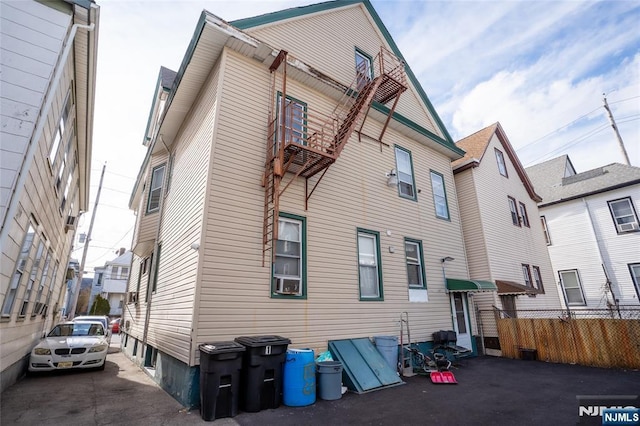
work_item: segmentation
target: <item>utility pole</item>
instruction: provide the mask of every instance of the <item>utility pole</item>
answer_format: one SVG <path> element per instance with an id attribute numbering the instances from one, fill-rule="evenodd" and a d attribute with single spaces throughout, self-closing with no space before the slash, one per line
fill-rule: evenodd
<path id="1" fill-rule="evenodd" d="M 606 95 L 607 94 L 603 93 L 603 101 L 604 107 L 608 114 L 608 118 L 616 136 L 620 149 L 622 152 L 626 165 L 631 165 L 629 158 L 624 145 L 623 141 L 619 132 L 611 111 L 607 102 Z"/>
<path id="2" fill-rule="evenodd" d="M 68 316 L 71 320 L 74 318 L 78 300 L 79 293 L 84 272 L 84 270 L 89 244 L 91 240 L 91 235 L 93 227 L 101 192 L 106 165 L 105 163 L 102 169 L 100 181 L 97 194 L 87 235 L 86 236 L 85 244 L 75 287 L 73 297 L 73 302 Z"/>

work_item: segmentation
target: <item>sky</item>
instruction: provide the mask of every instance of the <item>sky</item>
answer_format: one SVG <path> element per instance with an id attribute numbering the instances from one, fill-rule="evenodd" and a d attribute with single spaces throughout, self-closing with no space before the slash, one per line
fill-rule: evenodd
<path id="1" fill-rule="evenodd" d="M 573 1 L 434 1 L 370 0 L 455 142 L 499 120 L 525 168 L 567 153 L 578 173 L 624 159 L 602 103 L 604 93 L 633 166 L 640 165 L 640 2 L 627 0 L 595 2 Z M 135 216 L 128 206 L 133 186 L 146 151 L 142 143 L 160 66 L 178 70 L 203 8 L 228 21 L 320 2 L 316 0 L 271 1 L 97 0 L 100 10 L 97 80 L 93 143 L 90 209 L 81 218 L 77 234 L 87 234 L 95 210 L 95 218 L 85 264 L 85 272 L 91 276 L 94 268 L 114 259 L 119 247 L 131 248 Z M 71 257 L 81 260 L 85 245 L 76 241 Z M 94 207 L 102 168 L 107 164 L 98 206 Z"/>

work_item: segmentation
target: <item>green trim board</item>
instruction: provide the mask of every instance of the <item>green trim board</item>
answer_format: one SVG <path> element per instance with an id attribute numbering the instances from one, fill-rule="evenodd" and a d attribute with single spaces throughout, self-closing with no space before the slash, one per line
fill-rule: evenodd
<path id="1" fill-rule="evenodd" d="M 446 285 L 447 291 L 452 292 L 466 292 L 489 291 L 497 291 L 497 287 L 496 284 L 490 281 L 478 280 L 458 279 L 454 278 L 446 278 Z"/>
<path id="2" fill-rule="evenodd" d="M 444 140 L 414 123 L 410 127 L 441 144 L 457 154 L 464 155 L 464 151 L 457 147 L 415 75 L 369 0 L 337 0 L 311 5 L 287 9 L 254 17 L 230 21 L 230 24 L 239 29 L 244 30 L 281 21 L 352 5 L 362 3 L 367 10 L 394 54 L 405 62 L 405 70 L 409 79 L 417 91 L 419 96 L 435 120 L 437 125 L 444 135 Z M 391 110 L 375 102 L 372 107 L 380 112 L 388 114 Z M 394 112 L 392 117 L 402 124 L 406 124 L 411 121 Z"/>
<path id="3" fill-rule="evenodd" d="M 369 338 L 356 338 L 354 339 L 334 340 L 328 341 L 328 346 L 333 358 L 342 363 L 343 367 L 342 377 L 344 382 L 348 389 L 356 393 L 360 394 L 385 388 L 404 384 L 395 370 L 388 363 Z"/>

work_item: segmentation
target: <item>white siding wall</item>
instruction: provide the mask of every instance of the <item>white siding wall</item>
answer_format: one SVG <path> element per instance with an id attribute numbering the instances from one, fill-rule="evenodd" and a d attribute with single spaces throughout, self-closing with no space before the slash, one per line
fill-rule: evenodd
<path id="1" fill-rule="evenodd" d="M 306 301 L 270 298 L 270 267 L 262 267 L 262 228 L 264 191 L 260 184 L 264 166 L 269 88 L 269 71 L 234 53 L 227 53 L 222 96 L 208 196 L 205 237 L 203 247 L 202 276 L 198 315 L 198 342 L 232 339 L 241 335 L 277 334 L 291 338 L 295 347 L 326 348 L 327 340 L 384 334 L 398 335 L 400 312 L 409 311 L 413 339 L 428 340 L 434 330 L 452 327 L 448 297 L 445 293 L 440 259 L 448 255 L 457 259 L 447 267 L 451 276 L 467 277 L 466 265 L 454 185 L 449 159 L 389 130 L 385 136 L 385 146 L 353 137 L 311 197 L 308 210 L 304 211 L 304 180 L 300 179 L 289 187 L 281 199 L 281 211 L 306 217 L 307 223 L 308 273 Z M 380 232 L 384 302 L 359 302 L 356 229 L 359 227 Z M 403 242 L 405 237 L 423 240 L 429 299 L 427 303 L 409 303 Z M 400 198 L 396 188 L 387 187 L 385 173 L 396 165 L 393 147 L 396 143 L 412 152 L 418 197 L 417 202 Z M 429 170 L 439 171 L 444 176 L 452 221 L 436 219 Z M 328 113 L 333 106 L 327 99 L 289 80 L 287 94 L 308 103 L 310 109 Z M 368 123 L 379 131 L 382 125 L 369 119 Z"/>
<path id="2" fill-rule="evenodd" d="M 18 174 L 22 166 L 29 142 L 36 125 L 40 112 L 70 21 L 71 16 L 34 1 L 3 1 L 0 5 L 0 34 L 2 41 L 0 48 L 0 118 L 1 125 L 0 136 L 2 142 L 0 149 L 0 219 L 4 220 L 11 193 L 14 189 Z"/>
<path id="3" fill-rule="evenodd" d="M 618 235 L 606 201 L 609 201 L 631 196 L 636 212 L 640 211 L 640 186 L 636 185 L 591 196 L 586 198 L 591 213 L 595 234 L 592 228 L 584 201 L 579 199 L 540 208 L 540 214 L 545 215 L 551 237 L 552 245 L 548 247 L 557 281 L 557 270 L 578 269 L 588 308 L 606 308 L 607 297 L 604 290 L 606 280 L 601 264 L 605 263 L 616 293 L 622 305 L 637 305 L 639 302 L 628 267 L 629 263 L 640 263 L 640 234 L 636 232 Z M 598 248 L 598 240 L 602 253 L 602 259 Z"/>
<path id="4" fill-rule="evenodd" d="M 30 142 L 37 144 L 32 165 L 28 170 L 22 170 L 26 175 L 25 187 L 17 204 L 15 216 L 7 219 L 8 239 L 3 247 L 0 271 L 0 301 L 5 300 L 22 242 L 32 216 L 37 222 L 37 235 L 46 238 L 46 249 L 50 249 L 52 254 L 47 274 L 52 275 L 57 264 L 47 316 L 31 316 L 40 280 L 36 281 L 31 292 L 28 314 L 17 322 L 17 315 L 25 295 L 27 280 L 33 261 L 28 262 L 17 292 L 11 315 L 0 322 L 0 364 L 4 371 L 26 356 L 41 336 L 55 322 L 54 309 L 62 303 L 66 269 L 74 232 L 64 232 L 64 226 L 68 214 L 77 216 L 79 209 L 77 196 L 80 177 L 78 167 L 74 167 L 72 182 L 64 211 L 60 212 L 62 192 L 55 189 L 55 174 L 61 160 L 61 148 L 52 169 L 48 159 L 55 129 L 59 121 L 64 101 L 73 80 L 73 55 L 69 55 L 67 63 L 60 65 L 64 70 L 47 117 L 39 116 L 60 51 L 71 21 L 68 4 L 62 2 L 54 9 L 40 2 L 28 1 L 10 1 L 0 3 L 1 34 L 0 113 L 2 122 L 0 155 L 1 185 L 0 206 L 2 219 L 6 213 L 9 192 L 14 190 L 18 172 L 23 166 L 25 154 L 38 120 L 46 120 L 41 138 Z M 70 163 L 76 163 L 77 139 L 71 138 Z M 46 282 L 40 302 L 47 302 L 50 284 Z M 41 276 L 44 262 L 43 255 L 37 276 Z M 65 183 L 71 166 L 67 165 L 63 179 Z"/>

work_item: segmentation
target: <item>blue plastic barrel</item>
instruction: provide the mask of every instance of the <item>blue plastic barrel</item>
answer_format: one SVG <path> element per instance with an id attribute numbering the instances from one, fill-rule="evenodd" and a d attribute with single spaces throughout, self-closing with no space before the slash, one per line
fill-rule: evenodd
<path id="1" fill-rule="evenodd" d="M 316 400 L 316 365 L 314 361 L 314 351 L 311 349 L 288 349 L 283 371 L 283 404 L 294 407 L 312 405 Z"/>

